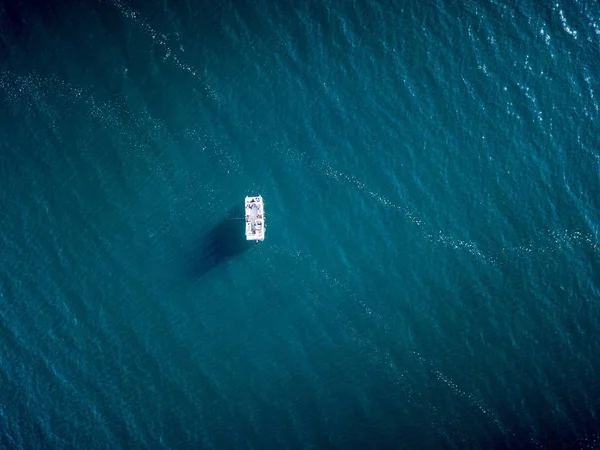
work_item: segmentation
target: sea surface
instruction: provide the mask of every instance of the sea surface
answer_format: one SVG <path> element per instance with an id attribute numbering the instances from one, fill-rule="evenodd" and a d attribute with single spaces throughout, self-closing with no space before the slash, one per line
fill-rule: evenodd
<path id="1" fill-rule="evenodd" d="M 592 0 L 518 1 L 267 1 L 263 0 L 34 2 L 1 0 L 0 9 L 0 449 L 599 449 L 600 441 L 600 3 Z M 266 200 L 266 241 L 244 241 L 243 197 L 259 194 Z"/>

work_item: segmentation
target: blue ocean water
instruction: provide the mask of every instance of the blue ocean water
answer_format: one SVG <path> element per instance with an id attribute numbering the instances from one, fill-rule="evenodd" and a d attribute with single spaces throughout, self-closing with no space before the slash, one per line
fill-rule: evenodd
<path id="1" fill-rule="evenodd" d="M 54 4 L 0 2 L 0 258 L 0 448 L 207 448 L 282 449 L 600 448 L 599 231 L 600 154 L 598 137 L 600 46 L 600 4 L 591 1 L 523 2 L 340 2 L 151 2 L 111 0 Z M 243 198 L 260 193 L 266 201 L 266 241 L 257 244 L 244 241 Z"/>

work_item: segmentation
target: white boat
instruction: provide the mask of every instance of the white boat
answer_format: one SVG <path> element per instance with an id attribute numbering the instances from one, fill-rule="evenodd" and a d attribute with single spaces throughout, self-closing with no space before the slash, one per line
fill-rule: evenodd
<path id="1" fill-rule="evenodd" d="M 248 240 L 263 241 L 265 237 L 265 222 L 264 205 L 262 197 L 260 196 L 248 197 L 245 198 L 245 212 L 246 234 L 246 239 Z"/>

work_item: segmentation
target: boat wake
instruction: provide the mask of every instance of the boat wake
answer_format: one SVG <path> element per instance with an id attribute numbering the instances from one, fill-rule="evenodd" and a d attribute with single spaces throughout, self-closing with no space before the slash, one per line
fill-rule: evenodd
<path id="1" fill-rule="evenodd" d="M 506 264 L 510 265 L 515 257 L 533 259 L 542 262 L 554 257 L 566 247 L 586 249 L 600 255 L 600 243 L 597 235 L 574 230 L 545 230 L 541 232 L 526 244 L 514 245 L 505 245 L 493 251 L 487 251 L 475 242 L 457 238 L 442 230 L 433 230 L 419 214 L 400 203 L 392 200 L 373 189 L 354 175 L 335 169 L 332 164 L 325 162 L 318 163 L 304 154 L 288 148 L 283 153 L 287 161 L 296 164 L 307 166 L 321 175 L 352 188 L 369 197 L 385 207 L 395 211 L 402 215 L 404 219 L 418 229 L 421 237 L 426 242 L 467 253 L 477 260 L 493 267 L 501 267 Z"/>
<path id="2" fill-rule="evenodd" d="M 208 97 L 215 101 L 218 106 L 223 107 L 226 103 L 224 97 L 208 84 L 205 78 L 201 76 L 199 70 L 184 61 L 182 56 L 178 56 L 178 51 L 174 49 L 174 45 L 170 43 L 173 39 L 166 35 L 155 30 L 144 18 L 139 12 L 129 8 L 120 0 L 110 0 L 110 4 L 116 8 L 121 14 L 125 18 L 132 22 L 151 38 L 154 44 L 163 51 L 162 62 L 172 62 L 175 66 L 189 74 L 199 81 Z M 179 53 L 185 52 L 183 46 L 179 43 Z"/>

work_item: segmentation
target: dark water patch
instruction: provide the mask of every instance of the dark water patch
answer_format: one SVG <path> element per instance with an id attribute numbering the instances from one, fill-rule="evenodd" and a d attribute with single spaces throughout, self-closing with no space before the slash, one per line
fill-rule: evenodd
<path id="1" fill-rule="evenodd" d="M 186 258 L 186 274 L 193 279 L 201 279 L 209 272 L 250 250 L 256 243 L 245 239 L 244 207 L 240 201 L 240 206 L 234 206 L 230 207 L 224 217 L 204 233 L 188 245 L 189 252 Z"/>

